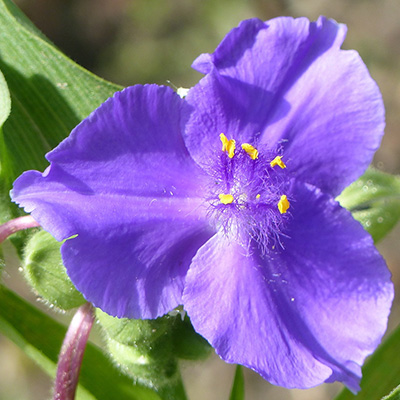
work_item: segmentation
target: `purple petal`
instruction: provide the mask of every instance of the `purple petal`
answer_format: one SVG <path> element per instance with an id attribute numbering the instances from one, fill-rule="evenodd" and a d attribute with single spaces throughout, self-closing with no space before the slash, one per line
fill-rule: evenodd
<path id="1" fill-rule="evenodd" d="M 44 174 L 34 171 L 26 172 L 15 182 L 12 197 L 46 229 L 60 241 L 76 234 L 79 236 L 64 243 L 62 250 L 64 261 L 72 281 L 87 299 L 110 314 L 138 318 L 152 318 L 163 314 L 180 304 L 184 277 L 195 250 L 204 243 L 211 234 L 203 204 L 204 175 L 190 157 L 180 134 L 181 112 L 185 104 L 170 88 L 153 86 L 134 86 L 116 94 L 79 125 L 68 138 L 47 156 L 51 164 Z"/>
<path id="2" fill-rule="evenodd" d="M 292 219 L 287 229 L 288 237 L 282 236 L 282 247 L 268 250 L 264 255 L 256 244 L 246 250 L 222 233 L 218 233 L 203 246 L 196 255 L 188 272 L 183 298 L 184 303 L 195 329 L 209 341 L 224 360 L 252 368 L 272 383 L 291 388 L 308 388 L 326 381 L 342 380 L 352 391 L 358 390 L 362 362 L 377 346 L 385 330 L 393 293 L 390 275 L 382 258 L 374 248 L 371 238 L 353 218 L 333 200 L 319 191 L 302 186 L 296 186 L 296 203 L 292 205 Z"/>
<path id="3" fill-rule="evenodd" d="M 339 50 L 347 31 L 345 27 L 322 17 L 316 22 L 311 23 L 305 18 L 294 19 L 283 17 L 262 23 L 258 20 L 245 21 L 237 28 L 231 31 L 212 55 L 202 55 L 193 65 L 208 75 L 188 93 L 187 101 L 196 106 L 196 112 L 191 116 L 186 133 L 186 142 L 192 155 L 200 165 L 204 157 L 204 151 L 218 146 L 218 136 L 222 131 L 229 137 L 240 141 L 266 145 L 273 150 L 281 147 L 290 167 L 299 178 L 335 195 L 360 175 L 371 161 L 374 152 L 380 144 L 384 126 L 384 108 L 379 90 L 356 52 Z"/>
<path id="4" fill-rule="evenodd" d="M 70 277 L 76 286 L 94 305 L 115 316 L 133 318 L 157 318 L 183 303 L 181 297 L 186 273 L 191 260 L 198 248 L 211 236 L 206 226 L 188 221 L 169 219 L 166 212 L 164 220 L 160 219 L 140 222 L 136 219 L 131 223 L 119 223 L 114 227 L 105 227 L 92 233 L 88 232 L 66 242 L 62 247 L 62 255 Z"/>

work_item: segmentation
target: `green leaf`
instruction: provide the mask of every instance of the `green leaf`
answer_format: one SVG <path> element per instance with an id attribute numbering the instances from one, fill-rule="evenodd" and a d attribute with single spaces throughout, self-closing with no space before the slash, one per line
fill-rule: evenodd
<path id="1" fill-rule="evenodd" d="M 19 346 L 22 350 L 45 370 L 50 376 L 55 377 L 58 354 L 67 329 L 29 304 L 6 288 L 0 285 L 0 332 Z M 112 399 L 141 400 L 162 400 L 154 391 L 134 383 L 127 377 L 121 374 L 104 355 L 99 348 L 89 343 L 86 349 L 81 371 L 78 389 L 77 400 L 108 400 Z"/>
<path id="2" fill-rule="evenodd" d="M 134 320 L 124 318 L 120 319 L 112 317 L 97 309 L 97 316 L 105 331 L 108 349 L 111 356 L 124 372 L 142 384 L 155 388 L 163 400 L 185 400 L 186 396 L 180 374 L 177 357 L 174 353 L 173 338 L 173 326 L 177 317 L 166 316 L 152 320 Z"/>
<path id="3" fill-rule="evenodd" d="M 80 67 L 65 56 L 48 41 L 32 24 L 10 0 L 0 0 L 0 68 L 7 82 L 11 97 L 11 112 L 0 133 L 0 159 L 2 163 L 2 175 L 3 183 L 0 187 L 2 197 L 7 197 L 12 183 L 24 170 L 33 169 L 44 170 L 48 164 L 43 156 L 65 138 L 78 123 L 121 87 L 106 82 Z M 17 216 L 20 212 L 10 201 L 8 213 Z M 4 83 L 0 88 L 4 94 Z"/>
<path id="4" fill-rule="evenodd" d="M 380 399 L 389 393 L 392 389 L 400 384 L 400 325 L 378 348 L 372 356 L 368 360 L 363 368 L 363 377 L 361 383 L 361 390 L 357 395 L 353 395 L 348 389 L 344 389 L 334 400 L 373 400 Z"/>
<path id="5" fill-rule="evenodd" d="M 244 400 L 245 396 L 245 386 L 244 379 L 243 370 L 242 366 L 238 365 L 237 364 L 236 369 L 233 385 L 230 396 L 229 400 Z"/>
<path id="6" fill-rule="evenodd" d="M 0 223 L 3 223 L 8 220 L 11 216 L 9 209 L 9 197 L 6 193 L 7 185 L 7 165 L 9 165 L 5 157 L 6 153 L 3 139 L 2 128 L 4 123 L 7 119 L 10 113 L 11 109 L 11 102 L 10 95 L 7 84 L 4 77 L 0 71 L 0 155 L 5 155 L 0 158 Z"/>
<path id="7" fill-rule="evenodd" d="M 11 102 L 10 95 L 6 81 L 2 73 L 0 71 L 0 129 L 8 117 L 10 113 L 11 109 Z"/>
<path id="8" fill-rule="evenodd" d="M 355 182 L 345 189 L 337 199 L 343 207 L 347 208 L 371 235 L 376 243 L 382 239 L 396 224 L 400 218 L 400 179 L 399 177 L 384 173 L 370 167 L 364 175 Z"/>
<path id="9" fill-rule="evenodd" d="M 394 390 L 390 392 L 390 394 L 382 398 L 382 400 L 400 400 L 400 385 L 394 389 Z"/>
<path id="10" fill-rule="evenodd" d="M 68 310 L 82 305 L 85 301 L 81 293 L 77 291 L 67 275 L 66 270 L 62 262 L 60 250 L 61 244 L 57 241 L 47 232 L 40 230 L 30 236 L 24 250 L 23 263 L 22 261 L 24 275 L 35 291 L 44 299 L 54 306 L 63 310 Z"/>

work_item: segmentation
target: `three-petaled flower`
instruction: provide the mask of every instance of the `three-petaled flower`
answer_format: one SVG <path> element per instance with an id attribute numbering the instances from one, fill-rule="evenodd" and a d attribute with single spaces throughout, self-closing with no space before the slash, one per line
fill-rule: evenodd
<path id="1" fill-rule="evenodd" d="M 94 305 L 117 317 L 157 318 L 183 303 L 197 332 L 204 336 L 224 360 L 249 366 L 275 385 L 304 388 L 339 379 L 356 392 L 364 359 L 376 348 L 385 330 L 394 290 L 384 261 L 374 247 L 370 236 L 334 199 L 342 190 L 364 172 L 380 142 L 384 126 L 384 111 L 380 92 L 356 52 L 339 49 L 345 37 L 345 27 L 323 17 L 312 23 L 305 19 L 279 18 L 270 21 L 246 20 L 229 33 L 213 54 L 202 54 L 193 65 L 206 76 L 182 99 L 169 88 L 152 85 L 130 87 L 114 95 L 89 116 L 47 158 L 51 164 L 43 174 L 30 170 L 17 179 L 11 197 L 60 241 L 72 237 L 62 245 L 62 257 L 73 283 Z"/>

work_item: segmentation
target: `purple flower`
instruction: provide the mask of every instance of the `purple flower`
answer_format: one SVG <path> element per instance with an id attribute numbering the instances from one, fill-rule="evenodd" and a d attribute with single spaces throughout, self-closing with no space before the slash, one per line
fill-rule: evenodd
<path id="1" fill-rule="evenodd" d="M 277 18 L 265 23 L 256 19 L 245 21 L 229 33 L 213 54 L 200 55 L 193 67 L 206 75 L 183 100 L 170 89 L 154 85 L 130 87 L 114 95 L 74 129 L 70 136 L 46 156 L 51 165 L 43 174 L 30 170 L 17 179 L 11 197 L 60 241 L 72 237 L 62 245 L 62 256 L 72 281 L 88 300 L 110 314 L 121 317 L 156 318 L 183 303 L 196 330 L 207 339 L 224 360 L 252 368 L 270 382 L 290 388 L 307 388 L 323 382 L 341 381 L 357 392 L 363 360 L 376 348 L 384 332 L 394 291 L 385 262 L 375 249 L 369 234 L 334 199 L 343 189 L 363 173 L 379 145 L 384 127 L 384 111 L 380 93 L 357 52 L 340 50 L 347 28 L 323 17 L 311 24 L 307 19 Z"/>

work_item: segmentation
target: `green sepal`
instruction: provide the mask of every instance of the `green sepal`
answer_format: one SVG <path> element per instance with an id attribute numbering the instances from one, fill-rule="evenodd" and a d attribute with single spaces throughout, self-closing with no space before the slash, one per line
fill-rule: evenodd
<path id="1" fill-rule="evenodd" d="M 188 360 L 201 360 L 207 358 L 212 353 L 213 349 L 209 343 L 200 335 L 195 331 L 188 317 L 186 316 L 182 319 L 180 314 L 175 320 L 173 327 L 172 335 L 174 352 L 178 358 Z"/>
<path id="2" fill-rule="evenodd" d="M 384 173 L 370 167 L 363 176 L 345 189 L 337 199 L 343 207 L 347 208 L 352 214 L 354 218 L 360 222 L 363 226 L 371 235 L 376 243 L 387 235 L 396 224 L 400 218 L 400 179 L 399 177 Z"/>
<path id="3" fill-rule="evenodd" d="M 60 248 L 61 244 L 45 231 L 39 230 L 30 236 L 24 249 L 22 267 L 23 265 L 23 272 L 27 280 L 37 294 L 53 306 L 63 310 L 68 310 L 82 305 L 85 300 L 79 291 L 74 287 L 67 274 L 61 258 Z"/>
<path id="4" fill-rule="evenodd" d="M 107 348 L 114 362 L 120 367 L 122 371 L 136 381 L 156 390 L 163 400 L 185 400 L 186 396 L 180 374 L 177 357 L 174 353 L 173 338 L 172 332 L 176 317 L 166 316 L 152 320 L 133 320 L 124 318 L 120 319 L 108 315 L 98 309 L 97 316 L 104 329 Z"/>

